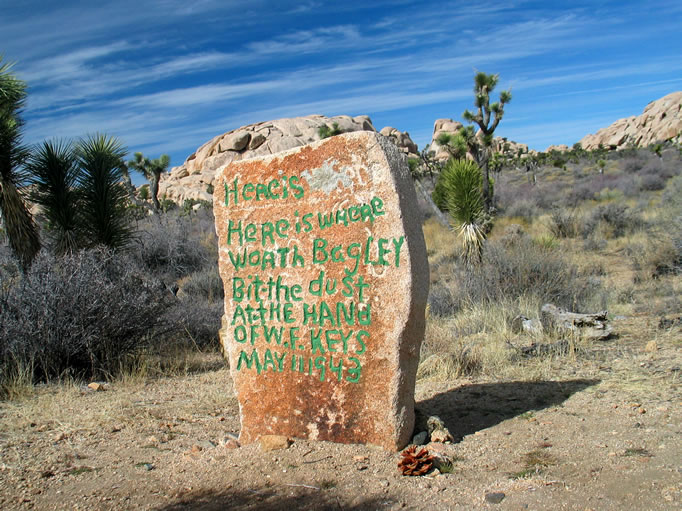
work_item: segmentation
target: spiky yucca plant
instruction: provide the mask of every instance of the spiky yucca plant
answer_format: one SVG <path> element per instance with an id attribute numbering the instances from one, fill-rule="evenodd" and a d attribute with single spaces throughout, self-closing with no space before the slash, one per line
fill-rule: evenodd
<path id="1" fill-rule="evenodd" d="M 76 189 L 79 171 L 76 161 L 75 149 L 71 143 L 62 141 L 45 141 L 34 149 L 26 165 L 26 169 L 30 176 L 30 182 L 33 186 L 31 193 L 31 200 L 40 206 L 42 215 L 46 218 L 48 231 L 51 235 L 55 243 L 55 253 L 60 255 L 73 252 L 80 246 L 82 230 L 79 223 L 78 193 Z"/>
<path id="2" fill-rule="evenodd" d="M 25 270 L 27 269 L 40 249 L 40 241 L 37 227 L 20 191 L 23 184 L 23 174 L 18 170 L 28 156 L 28 151 L 21 143 L 23 121 L 19 115 L 26 96 L 26 84 L 11 73 L 12 64 L 0 62 L 0 210 L 11 248 Z"/>
<path id="3" fill-rule="evenodd" d="M 484 203 L 482 193 L 482 177 L 480 168 L 474 161 L 463 159 L 450 159 L 446 165 L 440 178 L 444 185 L 449 213 L 457 229 L 462 243 L 463 257 L 466 263 L 481 262 L 483 247 L 486 236 L 481 224 L 481 220 L 484 212 Z"/>
<path id="4" fill-rule="evenodd" d="M 121 248 L 128 244 L 134 233 L 129 224 L 126 211 L 127 193 L 121 182 L 125 164 L 123 158 L 127 151 L 116 138 L 102 134 L 96 134 L 81 140 L 76 150 L 76 155 L 80 170 L 78 180 L 82 225 L 88 241 L 93 245 L 104 245 L 111 248 Z"/>

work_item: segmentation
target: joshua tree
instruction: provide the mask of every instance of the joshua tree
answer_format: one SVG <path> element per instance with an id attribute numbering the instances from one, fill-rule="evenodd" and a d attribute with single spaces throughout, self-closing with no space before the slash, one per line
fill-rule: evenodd
<path id="1" fill-rule="evenodd" d="M 435 141 L 448 152 L 452 158 L 459 159 L 464 158 L 469 148 L 467 138 L 464 133 L 459 132 L 454 134 L 446 133 L 441 133 Z"/>
<path id="2" fill-rule="evenodd" d="M 24 176 L 18 170 L 28 156 L 28 151 L 21 143 L 23 121 L 19 115 L 26 96 L 26 84 L 11 73 L 11 63 L 0 63 L 0 210 L 11 248 L 25 270 L 27 269 L 40 249 L 40 241 L 37 227 L 20 191 Z"/>
<path id="3" fill-rule="evenodd" d="M 469 122 L 477 124 L 481 131 L 482 145 L 475 156 L 483 175 L 483 194 L 485 209 L 490 210 L 492 206 L 492 196 L 489 179 L 489 166 L 490 150 L 493 139 L 493 134 L 504 114 L 504 106 L 511 101 L 511 90 L 501 91 L 498 102 L 490 103 L 490 95 L 498 83 L 499 75 L 487 74 L 483 72 L 477 72 L 474 79 L 474 88 L 476 112 L 472 112 L 467 109 L 463 114 L 464 119 Z"/>
<path id="4" fill-rule="evenodd" d="M 129 167 L 141 173 L 149 181 L 152 200 L 155 208 L 158 211 L 160 207 L 158 196 L 160 177 L 162 173 L 166 172 L 170 163 L 170 157 L 166 154 L 161 155 L 160 158 L 152 160 L 143 156 L 141 152 L 134 153 L 134 159 L 128 162 Z"/>
<path id="5" fill-rule="evenodd" d="M 34 149 L 26 165 L 32 187 L 31 198 L 33 202 L 41 206 L 42 212 L 47 221 L 47 226 L 55 242 L 55 253 L 63 254 L 72 252 L 82 245 L 81 230 L 79 220 L 78 194 L 76 187 L 79 173 L 79 169 L 76 163 L 76 154 L 72 143 L 57 141 L 46 141 Z"/>
<path id="6" fill-rule="evenodd" d="M 133 232 L 129 225 L 126 209 L 127 193 L 121 182 L 125 165 L 123 158 L 127 151 L 116 138 L 98 134 L 80 141 L 76 150 L 77 161 L 80 168 L 78 183 L 82 224 L 88 241 L 94 245 L 102 244 L 114 249 L 124 247 L 131 239 Z"/>

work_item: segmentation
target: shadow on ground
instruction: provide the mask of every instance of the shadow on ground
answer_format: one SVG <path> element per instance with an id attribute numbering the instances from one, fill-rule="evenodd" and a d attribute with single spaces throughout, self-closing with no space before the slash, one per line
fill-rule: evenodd
<path id="1" fill-rule="evenodd" d="M 560 404 L 574 394 L 590 386 L 597 384 L 600 380 L 588 379 L 576 379 L 578 380 L 531 382 L 509 382 L 466 385 L 434 396 L 416 403 L 416 410 L 426 416 L 436 415 L 441 418 L 456 441 L 461 441 L 465 436 L 490 427 L 529 411 L 535 411 Z"/>
<path id="2" fill-rule="evenodd" d="M 242 510 L 274 511 L 285 510 L 317 511 L 338 510 L 360 511 L 383 508 L 396 502 L 389 497 L 379 498 L 367 498 L 353 505 L 342 505 L 338 499 L 325 493 L 325 489 L 315 490 L 307 490 L 300 488 L 290 488 L 278 487 L 247 491 L 239 490 L 218 492 L 211 490 L 194 492 L 182 498 L 175 503 L 157 509 L 161 511 L 174 511 L 197 510 L 203 511 Z"/>

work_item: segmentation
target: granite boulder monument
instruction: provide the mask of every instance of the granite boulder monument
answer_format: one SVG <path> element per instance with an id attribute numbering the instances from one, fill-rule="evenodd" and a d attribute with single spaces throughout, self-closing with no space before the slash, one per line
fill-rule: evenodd
<path id="1" fill-rule="evenodd" d="M 361 131 L 340 135 L 272 155 L 232 162 L 217 171 L 213 199 L 219 245 L 219 267 L 225 290 L 225 314 L 221 340 L 229 363 L 240 407 L 240 443 L 251 443 L 266 435 L 378 445 L 395 451 L 408 443 L 414 427 L 414 391 L 419 352 L 424 333 L 428 281 L 428 264 L 417 202 L 406 159 L 392 142 L 375 132 Z"/>

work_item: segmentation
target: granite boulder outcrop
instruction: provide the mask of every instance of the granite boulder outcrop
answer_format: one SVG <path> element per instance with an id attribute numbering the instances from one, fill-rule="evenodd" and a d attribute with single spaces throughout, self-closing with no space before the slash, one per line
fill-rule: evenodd
<path id="1" fill-rule="evenodd" d="M 583 149 L 588 150 L 598 149 L 600 145 L 607 149 L 619 149 L 627 147 L 645 147 L 655 143 L 672 140 L 678 143 L 682 141 L 682 91 L 674 92 L 648 104 L 641 115 L 620 119 L 609 126 L 598 131 L 594 134 L 588 134 L 580 140 Z"/>
<path id="2" fill-rule="evenodd" d="M 319 115 L 280 119 L 248 125 L 217 136 L 201 146 L 181 165 L 172 169 L 170 173 L 162 176 L 159 189 L 159 195 L 179 203 L 187 199 L 211 201 L 211 189 L 213 185 L 216 169 L 230 162 L 268 155 L 303 146 L 321 139 L 319 132 L 321 127 L 326 126 L 331 129 L 337 128 L 341 133 L 360 131 L 376 132 L 370 118 L 364 115 L 353 117 L 345 115 L 330 117 Z M 391 127 L 384 127 L 380 133 L 388 138 L 409 158 L 418 158 L 418 147 L 412 140 L 407 132 L 403 132 Z"/>
<path id="3" fill-rule="evenodd" d="M 321 139 L 319 129 L 324 126 L 331 128 L 337 127 L 342 133 L 358 131 L 376 131 L 368 115 L 352 117 L 346 115 L 327 117 L 320 115 L 280 119 L 248 125 L 217 136 L 204 144 L 191 154 L 181 166 L 174 167 L 169 174 L 162 176 L 158 194 L 176 202 L 192 199 L 211 201 L 212 197 L 210 192 L 217 169 L 231 162 L 273 154 L 290 149 L 303 146 Z"/>

